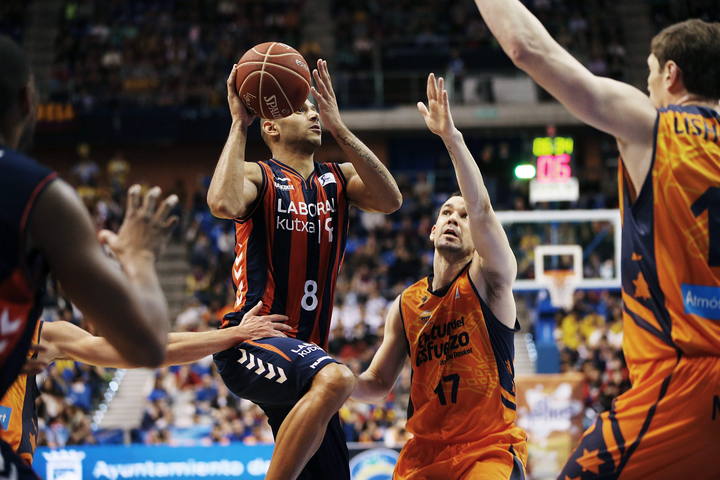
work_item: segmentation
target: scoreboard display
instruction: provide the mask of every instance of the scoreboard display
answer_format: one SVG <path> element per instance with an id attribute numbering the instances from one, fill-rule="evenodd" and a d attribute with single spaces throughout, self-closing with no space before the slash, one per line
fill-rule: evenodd
<path id="1" fill-rule="evenodd" d="M 572 177 L 572 168 L 571 164 L 574 147 L 574 140 L 570 137 L 536 137 L 533 141 L 532 151 L 536 161 L 536 180 L 539 182 L 565 182 Z"/>
<path id="2" fill-rule="evenodd" d="M 536 176 L 530 183 L 530 202 L 575 201 L 579 198 L 579 183 L 573 175 L 572 163 L 574 150 L 574 141 L 573 137 L 551 136 L 533 138 L 532 151 L 536 164 Z"/>

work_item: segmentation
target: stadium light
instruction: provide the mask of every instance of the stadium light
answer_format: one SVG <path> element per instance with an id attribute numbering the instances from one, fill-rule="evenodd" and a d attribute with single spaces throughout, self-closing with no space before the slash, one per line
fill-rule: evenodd
<path id="1" fill-rule="evenodd" d="M 536 167 L 531 164 L 520 164 L 515 167 L 514 174 L 517 179 L 530 179 L 535 178 L 536 174 Z"/>

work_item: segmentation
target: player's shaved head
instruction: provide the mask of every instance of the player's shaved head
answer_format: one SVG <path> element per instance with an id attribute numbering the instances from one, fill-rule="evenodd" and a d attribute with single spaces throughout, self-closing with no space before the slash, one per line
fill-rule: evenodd
<path id="1" fill-rule="evenodd" d="M 5 35 L 0 35 L 0 118 L 6 119 L 9 112 L 18 106 L 21 92 L 28 84 L 31 74 L 30 65 L 24 52 L 15 42 Z"/>

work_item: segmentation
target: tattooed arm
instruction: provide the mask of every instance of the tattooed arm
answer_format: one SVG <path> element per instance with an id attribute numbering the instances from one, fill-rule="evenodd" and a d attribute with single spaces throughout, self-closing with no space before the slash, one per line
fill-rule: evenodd
<path id="1" fill-rule="evenodd" d="M 399 209 L 402 203 L 402 196 L 394 179 L 388 170 L 371 150 L 353 134 L 341 120 L 326 61 L 318 60 L 317 68 L 312 72 L 318 89 L 313 88 L 312 92 L 318 104 L 322 124 L 333 136 L 350 161 L 340 165 L 342 172 L 346 179 L 348 196 L 352 203 L 365 210 L 391 213 Z"/>

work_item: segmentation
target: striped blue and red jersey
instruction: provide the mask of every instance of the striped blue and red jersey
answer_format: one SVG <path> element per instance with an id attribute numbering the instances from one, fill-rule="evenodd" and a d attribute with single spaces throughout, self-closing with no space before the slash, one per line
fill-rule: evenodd
<path id="1" fill-rule="evenodd" d="M 262 172 L 262 182 L 257 199 L 248 215 L 235 221 L 236 232 L 235 261 L 231 270 L 236 292 L 234 311 L 226 315 L 222 327 L 237 325 L 246 311 L 262 300 L 264 304 L 260 314 L 283 314 L 289 317 L 288 324 L 296 330 L 294 336 L 300 340 L 312 342 L 326 349 L 328 338 L 336 279 L 343 260 L 348 229 L 348 201 L 346 191 L 346 180 L 338 164 L 315 162 L 313 171 L 307 179 L 294 169 L 275 159 L 258 162 Z"/>
<path id="2" fill-rule="evenodd" d="M 15 151 L 0 146 L 0 370 L 0 397 L 4 396 L 17 377 L 26 358 L 42 309 L 40 298 L 44 291 L 47 271 L 47 264 L 40 252 L 28 245 L 26 229 L 31 212 L 40 193 L 57 176 L 54 172 Z"/>

